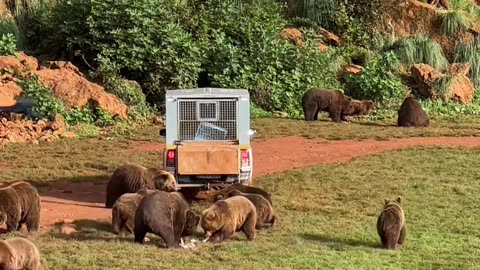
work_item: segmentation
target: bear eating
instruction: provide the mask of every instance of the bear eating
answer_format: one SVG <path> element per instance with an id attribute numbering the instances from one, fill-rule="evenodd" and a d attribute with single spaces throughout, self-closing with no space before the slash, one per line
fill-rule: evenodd
<path id="1" fill-rule="evenodd" d="M 161 237 L 164 241 L 168 249 L 181 247 L 182 237 L 192 236 L 195 231 L 201 218 L 193 212 L 181 193 L 177 192 L 168 192 L 157 190 L 151 194 L 145 196 L 141 201 L 135 213 L 135 221 L 134 226 L 135 242 L 142 244 L 147 233 L 152 233 Z"/>
<path id="2" fill-rule="evenodd" d="M 407 97 L 403 102 L 399 110 L 398 111 L 397 126 L 402 127 L 429 127 L 429 118 L 427 114 L 424 110 L 419 102 L 415 98 L 411 97 Z"/>
<path id="3" fill-rule="evenodd" d="M 406 235 L 406 229 L 404 212 L 402 208 L 402 201 L 400 196 L 395 200 L 391 200 L 385 199 L 383 209 L 377 220 L 377 231 L 380 237 L 382 244 L 385 249 L 396 249 L 398 245 L 402 245 L 405 241 Z"/>
<path id="4" fill-rule="evenodd" d="M 109 181 L 106 188 L 106 197 L 105 208 L 111 208 L 116 200 L 122 195 L 126 193 L 134 193 L 141 189 L 155 189 L 167 191 L 178 191 L 179 189 L 174 176 L 170 173 L 166 171 L 154 168 L 147 168 L 140 165 L 126 162 L 126 164 L 116 169 Z"/>
<path id="5" fill-rule="evenodd" d="M 6 215 L 7 232 L 19 231 L 23 223 L 25 224 L 29 232 L 38 231 L 39 228 L 41 207 L 40 204 L 40 197 L 36 188 L 24 181 L 20 181 L 1 188 L 0 189 L 0 212 L 2 215 Z"/>
<path id="6" fill-rule="evenodd" d="M 266 199 L 267 199 L 269 203 L 273 206 L 271 195 L 270 193 L 260 188 L 251 186 L 244 185 L 240 183 L 236 183 L 229 186 L 221 190 L 220 191 L 214 198 L 214 202 L 215 202 L 224 198 L 225 198 L 228 193 L 234 190 L 237 190 L 244 193 L 257 194 L 261 195 Z"/>
<path id="7" fill-rule="evenodd" d="M 251 201 L 254 205 L 256 209 L 257 214 L 257 218 L 256 229 L 260 229 L 270 227 L 272 227 L 274 223 L 276 218 L 272 207 L 268 200 L 261 195 L 257 194 L 243 193 L 237 190 L 233 190 L 228 193 L 226 197 L 229 198 L 235 196 L 241 196 L 245 197 Z"/>
<path id="8" fill-rule="evenodd" d="M 375 109 L 375 103 L 371 100 L 361 100 L 349 99 L 349 103 L 346 108 L 342 111 L 341 118 L 341 120 L 347 122 L 349 121 L 348 116 L 360 116 L 367 115 L 370 111 L 374 111 Z"/>
<path id="9" fill-rule="evenodd" d="M 222 242 L 226 240 L 236 232 L 242 231 L 250 242 L 256 238 L 256 228 L 257 215 L 255 207 L 251 201 L 242 196 L 235 196 L 226 199 L 217 201 L 210 207 L 202 212 L 201 219 L 201 226 L 205 233 L 205 241 L 210 241 L 216 243 Z"/>

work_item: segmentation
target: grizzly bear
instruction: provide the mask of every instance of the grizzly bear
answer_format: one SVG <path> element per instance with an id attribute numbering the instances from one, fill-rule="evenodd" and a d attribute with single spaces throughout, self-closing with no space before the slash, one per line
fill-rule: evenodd
<path id="1" fill-rule="evenodd" d="M 306 92 L 303 96 L 302 101 L 302 106 L 303 108 L 305 121 L 313 121 L 318 120 L 318 113 L 322 111 L 328 112 L 330 117 L 333 121 L 337 123 L 341 123 L 341 119 L 342 113 L 348 106 L 350 101 L 344 95 L 341 91 L 337 90 L 331 90 L 320 88 L 312 88 Z"/>
<path id="2" fill-rule="evenodd" d="M 429 127 L 429 117 L 423 109 L 421 105 L 415 98 L 411 97 L 407 97 L 403 102 L 399 110 L 398 109 L 398 114 L 397 125 L 400 127 Z"/>
<path id="3" fill-rule="evenodd" d="M 130 234 L 134 232 L 134 225 L 135 213 L 140 202 L 145 196 L 154 192 L 156 190 L 142 189 L 135 193 L 126 193 L 121 196 L 117 199 L 113 205 L 112 210 L 112 222 L 113 232 L 116 234 L 121 234 L 122 236 Z"/>
<path id="4" fill-rule="evenodd" d="M 6 213 L 7 232 L 13 232 L 21 229 L 22 224 L 25 224 L 29 232 L 38 231 L 40 220 L 40 197 L 36 188 L 35 188 L 30 184 L 21 180 L 20 182 L 13 183 L 0 189 L 0 212 Z"/>
<path id="5" fill-rule="evenodd" d="M 154 168 L 147 168 L 140 165 L 126 162 L 123 166 L 116 169 L 106 187 L 106 201 L 105 205 L 107 208 L 111 208 L 116 200 L 122 195 L 126 193 L 134 193 L 143 188 L 152 189 L 157 189 L 167 191 L 175 191 L 179 190 L 175 177 L 170 173 L 166 171 Z"/>
<path id="6" fill-rule="evenodd" d="M 0 211 L 0 226 L 2 226 L 6 223 L 7 217 L 7 213 L 5 212 Z"/>
<path id="7" fill-rule="evenodd" d="M 40 254 L 36 246 L 30 241 L 24 238 L 19 237 L 16 237 L 1 241 L 0 242 L 0 269 L 5 270 L 15 270 L 19 269 L 38 270 L 42 270 L 41 265 Z"/>
<path id="8" fill-rule="evenodd" d="M 254 240 L 256 235 L 256 225 L 257 217 L 256 208 L 250 200 L 242 196 L 234 196 L 229 198 L 215 202 L 212 206 L 202 212 L 201 219 L 201 226 L 205 233 L 205 241 L 218 242 L 222 242 L 227 239 L 236 232 L 243 231 L 249 241 Z"/>
<path id="9" fill-rule="evenodd" d="M 375 103 L 371 100 L 362 100 L 348 99 L 349 103 L 347 107 L 342 111 L 341 118 L 342 121 L 348 122 L 348 116 L 359 116 L 366 115 L 371 111 L 375 110 Z"/>
<path id="10" fill-rule="evenodd" d="M 268 227 L 272 227 L 275 221 L 275 216 L 271 205 L 268 200 L 261 195 L 257 194 L 243 193 L 237 190 L 232 190 L 225 196 L 228 198 L 235 196 L 241 196 L 245 197 L 251 201 L 254 205 L 256 209 L 257 215 L 256 229 L 260 229 Z"/>
<path id="11" fill-rule="evenodd" d="M 264 190 L 260 188 L 251 186 L 244 185 L 240 183 L 236 183 L 229 186 L 223 189 L 215 196 L 214 201 L 215 202 L 224 198 L 227 194 L 233 190 L 237 190 L 244 193 L 257 194 L 261 195 L 266 199 L 267 199 L 269 203 L 273 206 L 272 200 L 271 198 L 271 194 Z"/>
<path id="12" fill-rule="evenodd" d="M 181 193 L 177 192 L 167 192 L 159 190 L 155 190 L 154 192 L 144 197 L 141 201 L 135 213 L 134 232 L 135 238 L 135 242 L 142 244 L 147 233 L 152 233 L 161 237 L 164 241 L 168 249 L 180 247 L 181 238 L 193 235 L 199 223 L 200 217 L 191 210 L 189 205 Z"/>
<path id="13" fill-rule="evenodd" d="M 385 199 L 383 209 L 377 220 L 377 231 L 381 239 L 384 248 L 389 249 L 396 249 L 397 245 L 401 245 L 405 242 L 406 234 L 406 228 L 404 212 L 402 208 L 401 196 L 395 200 L 391 200 Z"/>

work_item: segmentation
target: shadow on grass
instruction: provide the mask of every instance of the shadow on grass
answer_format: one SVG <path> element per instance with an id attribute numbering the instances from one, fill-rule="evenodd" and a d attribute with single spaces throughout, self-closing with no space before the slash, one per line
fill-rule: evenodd
<path id="1" fill-rule="evenodd" d="M 379 242 L 359 240 L 353 239 L 347 239 L 336 237 L 324 235 L 310 234 L 302 234 L 299 236 L 305 240 L 317 242 L 329 245 L 345 245 L 355 247 L 360 247 L 380 249 L 381 248 L 381 244 Z"/>
<path id="2" fill-rule="evenodd" d="M 39 192 L 40 196 L 46 196 L 66 201 L 62 202 L 47 200 L 41 200 L 60 204 L 75 205 L 78 203 L 99 203 L 103 204 L 105 201 L 105 197 L 106 185 L 109 179 L 110 175 L 103 175 L 85 176 L 79 175 L 81 176 L 57 178 L 46 185 L 36 185 Z M 100 207 L 98 206 L 90 206 L 93 207 Z"/>

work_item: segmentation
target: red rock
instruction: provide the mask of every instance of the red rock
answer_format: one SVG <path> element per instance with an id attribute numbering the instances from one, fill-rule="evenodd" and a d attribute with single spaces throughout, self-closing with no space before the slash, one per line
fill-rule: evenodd
<path id="1" fill-rule="evenodd" d="M 463 74 L 455 74 L 450 78 L 451 82 L 446 92 L 448 93 L 446 98 L 452 100 L 456 101 L 462 104 L 467 104 L 472 102 L 474 97 L 474 92 L 475 88 L 469 78 Z"/>
<path id="2" fill-rule="evenodd" d="M 361 66 L 352 64 L 347 64 L 349 65 L 344 65 L 342 68 L 345 72 L 356 75 L 361 74 L 364 70 L 365 69 Z"/>
<path id="3" fill-rule="evenodd" d="M 340 43 L 340 38 L 336 35 L 328 31 L 323 28 L 319 27 L 317 30 L 317 33 L 325 37 L 330 45 L 334 46 L 338 46 Z"/>
<path id="4" fill-rule="evenodd" d="M 302 46 L 303 44 L 303 35 L 300 30 L 299 30 L 295 28 L 287 28 L 281 31 L 281 37 L 285 39 L 290 41 L 297 46 Z"/>
<path id="5" fill-rule="evenodd" d="M 464 74 L 466 77 L 470 70 L 470 64 L 468 63 L 454 63 L 450 65 L 449 72 L 453 74 Z"/>
<path id="6" fill-rule="evenodd" d="M 427 64 L 414 64 L 411 69 L 412 76 L 417 84 L 419 93 L 426 98 L 430 98 L 435 99 L 437 98 L 437 94 L 434 88 L 434 83 L 439 79 L 444 77 L 445 75 L 439 72 L 435 69 Z"/>

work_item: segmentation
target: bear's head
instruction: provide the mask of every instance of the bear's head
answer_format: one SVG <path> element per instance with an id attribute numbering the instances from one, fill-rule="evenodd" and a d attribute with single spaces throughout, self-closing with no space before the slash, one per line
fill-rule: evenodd
<path id="1" fill-rule="evenodd" d="M 375 111 L 376 109 L 375 104 L 373 100 L 362 100 L 362 105 L 363 103 L 366 112 L 364 113 L 372 112 L 370 111 Z"/>
<path id="2" fill-rule="evenodd" d="M 223 226 L 222 219 L 216 208 L 212 209 L 213 208 L 210 208 L 203 211 L 202 216 L 200 221 L 202 229 L 203 229 L 207 238 L 211 237 L 213 233 L 217 231 Z"/>
<path id="3" fill-rule="evenodd" d="M 402 199 L 399 195 L 395 200 L 386 199 L 385 197 L 384 202 L 384 206 L 391 205 L 393 204 L 398 205 L 400 206 L 402 203 Z"/>
<path id="4" fill-rule="evenodd" d="M 153 182 L 156 189 L 162 190 L 164 191 L 171 192 L 180 190 L 180 188 L 177 183 L 175 179 L 174 175 L 166 171 L 158 171 L 153 178 Z"/>
<path id="5" fill-rule="evenodd" d="M 192 210 L 188 210 L 186 213 L 186 219 L 183 230 L 182 235 L 183 236 L 192 236 L 195 231 L 200 221 L 200 216 L 196 215 Z"/>
<path id="6" fill-rule="evenodd" d="M 0 211 L 0 226 L 4 225 L 6 223 L 7 219 L 7 213 L 3 211 Z"/>

